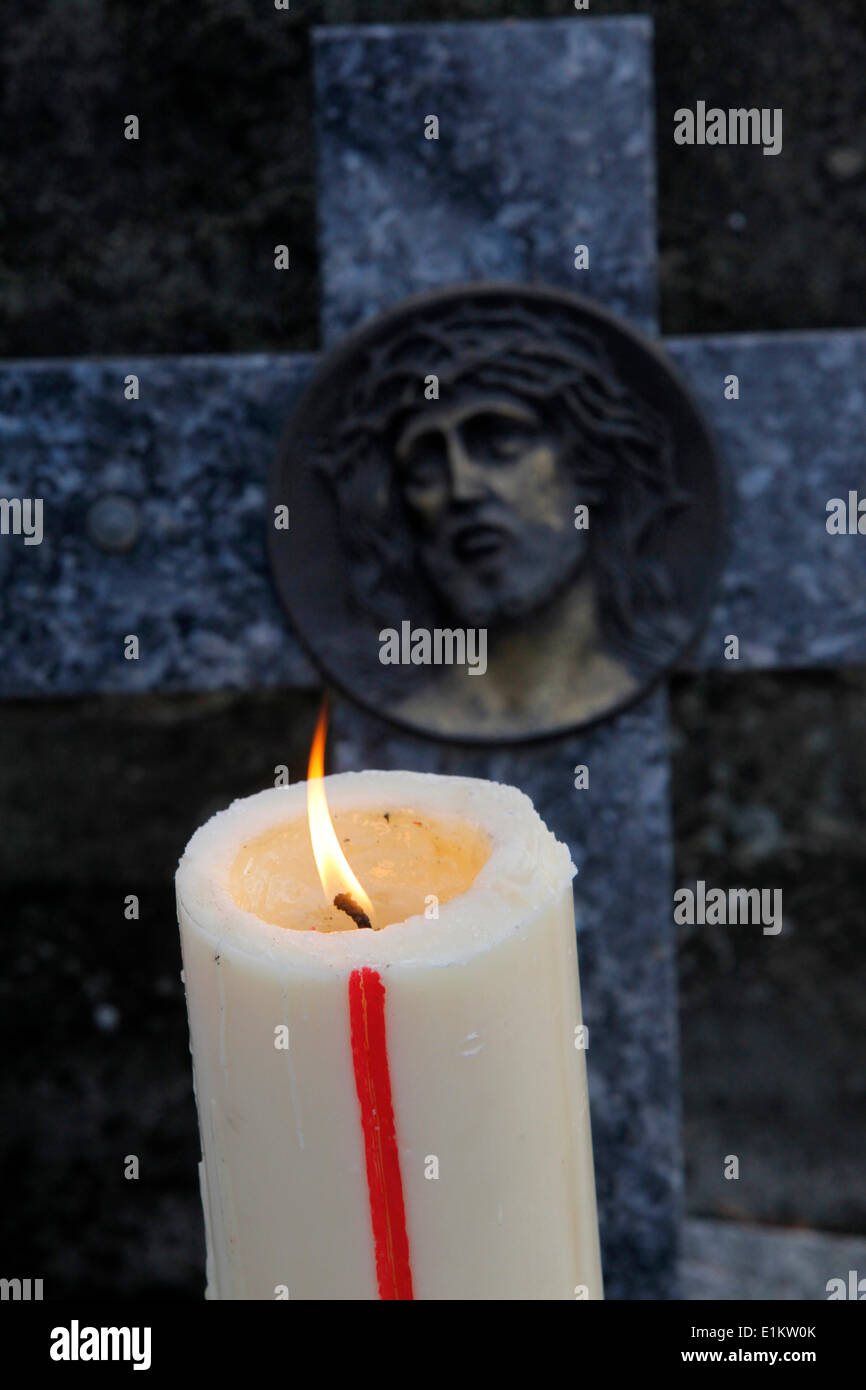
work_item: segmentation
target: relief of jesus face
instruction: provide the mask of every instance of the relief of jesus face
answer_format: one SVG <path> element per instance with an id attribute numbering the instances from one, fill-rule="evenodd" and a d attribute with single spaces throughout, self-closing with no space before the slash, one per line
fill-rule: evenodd
<path id="1" fill-rule="evenodd" d="M 558 434 L 528 403 L 507 394 L 476 393 L 455 405 L 433 405 L 415 414 L 399 435 L 395 450 L 402 494 L 418 540 L 420 559 L 431 581 L 450 610 L 470 624 L 483 626 L 523 615 L 549 601 L 585 560 L 586 532 L 575 530 L 573 515 L 579 489 Z"/>

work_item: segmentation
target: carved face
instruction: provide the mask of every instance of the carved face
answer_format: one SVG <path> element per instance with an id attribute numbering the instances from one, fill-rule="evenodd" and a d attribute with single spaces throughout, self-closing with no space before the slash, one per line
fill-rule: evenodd
<path id="1" fill-rule="evenodd" d="M 473 624 L 483 625 L 526 613 L 549 600 L 581 563 L 585 555 L 585 532 L 574 529 L 577 483 L 556 430 L 523 401 L 504 394 L 476 395 L 455 405 L 433 405 L 415 415 L 403 429 L 395 448 L 403 496 L 418 537 L 420 556 L 431 581 L 452 611 Z"/>

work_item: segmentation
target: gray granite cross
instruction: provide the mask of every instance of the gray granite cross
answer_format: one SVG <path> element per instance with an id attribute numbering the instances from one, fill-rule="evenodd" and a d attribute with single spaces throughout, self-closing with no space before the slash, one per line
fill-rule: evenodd
<path id="1" fill-rule="evenodd" d="M 325 29 L 315 34 L 324 338 L 326 345 L 370 315 L 421 289 L 475 279 L 544 281 L 593 296 L 651 333 L 657 329 L 651 26 L 646 19 L 593 20 L 577 15 L 560 21 Z M 318 681 L 285 624 L 271 589 L 263 543 L 266 479 L 282 424 L 315 359 L 270 355 L 8 363 L 0 367 L 0 495 L 45 499 L 45 541 L 29 549 L 12 536 L 1 547 L 3 641 L 0 692 L 7 697 L 315 685 Z M 340 767 L 407 766 L 492 777 L 522 786 L 574 854 L 584 1006 L 589 1029 L 592 1115 L 607 1297 L 654 1299 L 676 1296 L 677 1236 L 682 1196 L 666 693 L 660 688 L 611 724 L 537 748 L 476 752 L 430 745 L 342 706 L 337 719 L 335 757 Z M 740 637 L 739 668 L 834 665 L 866 658 L 866 541 L 825 530 L 825 503 L 857 487 L 866 405 L 866 331 L 667 339 L 664 346 L 705 407 L 730 470 L 735 509 L 729 560 L 715 609 L 689 665 L 695 670 L 723 666 L 726 634 Z M 427 114 L 440 117 L 440 141 L 422 138 Z M 590 247 L 590 269 L 574 270 L 573 247 Z M 574 789 L 576 764 L 590 766 L 590 789 Z M 127 634 L 139 636 L 139 659 L 122 659 Z M 740 379 L 740 399 L 725 400 L 724 377 Z"/>

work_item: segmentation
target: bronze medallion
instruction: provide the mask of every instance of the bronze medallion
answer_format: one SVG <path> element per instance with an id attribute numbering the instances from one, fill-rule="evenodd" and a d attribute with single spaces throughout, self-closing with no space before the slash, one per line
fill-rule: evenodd
<path id="1" fill-rule="evenodd" d="M 557 735 L 609 716 L 632 702 L 675 663 L 706 617 L 723 550 L 723 489 L 718 456 L 700 414 L 660 350 L 621 320 L 586 300 L 545 287 L 494 284 L 460 286 L 409 300 L 352 334 L 323 359 L 292 413 L 272 476 L 269 541 L 276 586 L 299 635 L 328 681 L 372 711 L 416 732 L 466 742 L 509 742 Z M 289 507 L 289 529 L 272 526 L 277 506 Z"/>

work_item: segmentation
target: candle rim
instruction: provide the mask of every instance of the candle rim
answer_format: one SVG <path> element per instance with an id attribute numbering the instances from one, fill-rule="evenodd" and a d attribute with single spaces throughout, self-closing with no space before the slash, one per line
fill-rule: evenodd
<path id="1" fill-rule="evenodd" d="M 406 771 L 370 770 L 332 774 L 326 779 L 329 802 L 334 809 L 374 809 L 382 805 L 411 803 L 418 813 L 462 819 L 481 828 L 491 839 L 491 852 L 470 889 L 440 905 L 438 919 L 432 924 L 421 913 L 373 932 L 320 933 L 294 930 L 268 922 L 236 903 L 227 885 L 230 867 L 244 842 L 306 812 L 306 781 L 268 789 L 234 801 L 195 830 L 181 858 L 176 875 L 178 910 L 188 916 L 223 960 L 233 955 L 274 968 L 309 969 L 312 974 L 363 967 L 456 965 L 496 946 L 517 929 L 528 929 L 570 883 L 576 872 L 568 850 L 545 825 L 528 796 L 517 788 L 485 779 Z"/>

